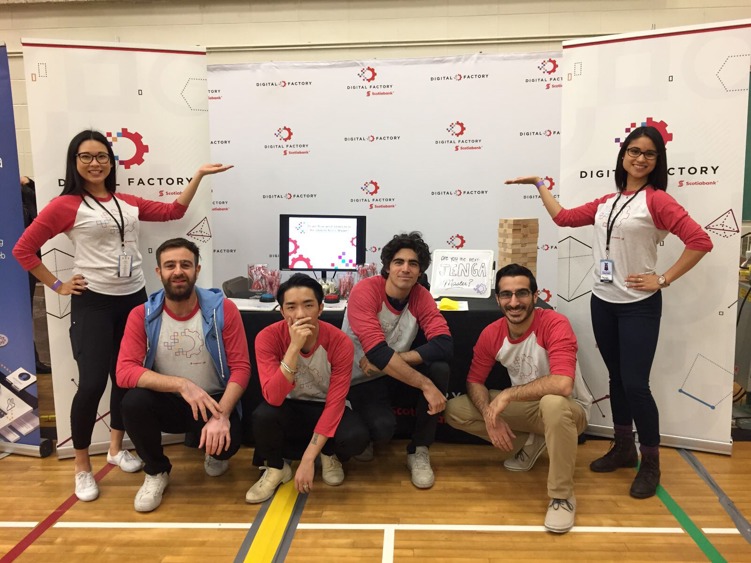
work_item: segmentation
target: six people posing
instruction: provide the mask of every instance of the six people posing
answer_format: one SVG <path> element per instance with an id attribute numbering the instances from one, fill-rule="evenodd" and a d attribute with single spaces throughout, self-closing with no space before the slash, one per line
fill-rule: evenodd
<path id="1" fill-rule="evenodd" d="M 537 282 L 528 268 L 507 264 L 496 273 L 496 297 L 502 316 L 483 330 L 475 346 L 465 394 L 446 402 L 454 344 L 446 321 L 420 280 L 431 263 L 430 251 L 419 232 L 396 234 L 381 250 L 381 275 L 361 280 L 351 291 L 341 330 L 319 319 L 324 307 L 322 286 L 310 276 L 295 273 L 276 293 L 282 319 L 257 335 L 255 347 L 263 400 L 251 414 L 255 441 L 254 463 L 265 468 L 261 477 L 246 493 L 246 502 L 259 504 L 272 496 L 279 485 L 292 479 L 290 460 L 300 459 L 293 481 L 300 494 L 312 491 L 319 460 L 324 483 L 333 487 L 344 482 L 344 463 L 351 459 L 372 460 L 379 446 L 392 438 L 397 425 L 389 394 L 395 380 L 418 390 L 416 421 L 405 459 L 415 488 L 430 489 L 435 480 L 429 454 L 441 412 L 451 426 L 482 438 L 499 450 L 509 471 L 528 471 L 546 448 L 549 453 L 547 530 L 563 534 L 573 527 L 576 507 L 573 478 L 578 436 L 586 429 L 590 398 L 577 371 L 577 340 L 566 317 L 552 310 L 536 308 Z M 146 298 L 141 256 L 138 250 L 138 222 L 180 219 L 203 177 L 231 168 L 218 164 L 203 165 L 177 200 L 168 205 L 116 193 L 114 155 L 106 138 L 96 131 L 83 131 L 70 142 L 64 193 L 46 206 L 14 247 L 14 256 L 38 279 L 62 295 L 72 295 L 71 344 L 79 369 L 79 388 L 71 407 L 77 498 L 89 501 L 99 496 L 88 454 L 97 407 L 109 374 L 114 383 L 111 398 L 111 442 L 107 460 L 127 471 L 145 470 L 146 478 L 135 499 L 135 510 L 145 512 L 159 507 L 172 467 L 161 446 L 161 432 L 188 434 L 205 452 L 204 469 L 209 476 L 221 476 L 241 444 L 238 402 L 251 377 L 247 343 L 238 309 L 218 291 L 194 287 L 200 271 L 198 247 L 184 239 L 169 239 L 156 251 L 157 271 L 165 288 Z M 661 291 L 691 269 L 712 246 L 706 234 L 668 193 L 665 145 L 655 128 L 641 126 L 628 135 L 618 155 L 615 173 L 617 192 L 576 208 L 564 210 L 536 176 L 518 177 L 505 183 L 536 184 L 548 214 L 561 226 L 595 225 L 595 274 L 591 305 L 594 336 L 609 372 L 615 438 L 609 453 L 589 465 L 597 473 L 638 464 L 632 423 L 638 430 L 642 462 L 630 490 L 637 499 L 654 495 L 660 479 L 658 411 L 649 388 L 649 374 L 656 347 L 662 303 Z M 66 233 L 75 244 L 73 277 L 60 281 L 36 257 L 39 247 L 58 233 Z M 672 231 L 687 245 L 677 262 L 661 274 L 656 271 L 656 247 Z M 501 390 L 487 389 L 486 379 L 496 361 L 507 369 L 513 386 Z M 141 459 L 121 448 L 126 429 Z M 420 329 L 427 342 L 413 347 Z"/>

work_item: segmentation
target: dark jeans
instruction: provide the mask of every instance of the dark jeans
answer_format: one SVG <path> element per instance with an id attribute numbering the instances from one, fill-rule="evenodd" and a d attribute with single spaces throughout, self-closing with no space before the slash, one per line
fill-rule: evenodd
<path id="1" fill-rule="evenodd" d="M 658 340 L 662 305 L 662 293 L 658 291 L 646 299 L 633 303 L 610 303 L 591 295 L 591 313 L 594 336 L 599 350 L 609 372 L 611 408 L 615 425 L 630 426 L 635 422 L 641 444 L 647 446 L 658 446 L 660 442 L 659 413 L 649 386 L 649 378 Z"/>
<path id="2" fill-rule="evenodd" d="M 256 446 L 253 463 L 260 466 L 265 463 L 270 467 L 281 469 L 285 458 L 292 459 L 300 458 L 311 438 L 326 404 L 322 402 L 286 399 L 279 407 L 273 406 L 264 401 L 252 413 L 252 425 Z M 367 446 L 369 439 L 367 430 L 350 408 L 345 408 L 342 418 L 333 437 L 328 439 L 321 452 L 330 456 L 335 454 L 342 461 L 347 461 L 353 456 L 361 453 Z"/>
<path id="3" fill-rule="evenodd" d="M 199 413 L 199 420 L 194 420 L 191 408 L 183 398 L 176 394 L 159 392 L 141 388 L 129 389 L 122 402 L 122 411 L 126 430 L 135 447 L 138 454 L 145 463 L 144 470 L 146 474 L 153 475 L 171 471 L 172 466 L 168 458 L 164 453 L 161 441 L 161 432 L 173 434 L 188 433 L 199 437 L 205 424 Z M 240 449 L 242 434 L 241 420 L 236 408 L 230 415 L 230 448 L 212 456 L 216 459 L 223 460 L 231 458 Z M 218 403 L 221 399 L 223 394 L 217 394 L 211 396 Z"/>
<path id="4" fill-rule="evenodd" d="M 351 387 L 348 398 L 355 413 L 361 417 L 363 424 L 369 429 L 371 442 L 380 443 L 389 441 L 393 436 L 396 426 L 396 418 L 392 408 L 389 393 L 389 376 L 383 376 L 372 381 L 368 381 Z M 438 420 L 440 414 L 431 415 L 427 414 L 428 404 L 423 394 L 419 392 L 419 396 L 416 406 L 416 420 L 411 442 L 407 446 L 408 453 L 414 453 L 416 446 L 429 446 L 434 442 Z M 430 379 L 441 393 L 445 395 L 448 389 L 450 373 L 449 365 L 445 362 L 434 362 L 430 365 L 422 364 L 414 368 Z"/>
<path id="5" fill-rule="evenodd" d="M 111 382 L 110 407 L 110 424 L 113 429 L 124 430 L 121 408 L 121 402 L 126 390 L 117 386 L 115 369 L 127 318 L 131 310 L 146 301 L 146 290 L 142 289 L 134 294 L 122 296 L 103 295 L 87 290 L 83 294 L 71 296 L 71 321 L 70 334 L 73 356 L 78 366 L 78 387 L 71 405 L 71 429 L 74 449 L 85 449 L 89 447 L 94 426 L 98 417 L 97 409 L 101 398 L 105 391 L 108 377 Z"/>

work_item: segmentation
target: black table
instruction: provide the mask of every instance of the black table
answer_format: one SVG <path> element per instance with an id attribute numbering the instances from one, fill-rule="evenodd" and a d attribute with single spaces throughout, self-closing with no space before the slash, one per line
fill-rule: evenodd
<path id="1" fill-rule="evenodd" d="M 466 392 L 466 377 L 471 363 L 473 348 L 480 334 L 485 327 L 502 316 L 495 297 L 468 300 L 469 311 L 441 311 L 446 319 L 454 341 L 454 358 L 450 364 L 451 372 L 448 394 L 449 399 Z M 251 380 L 247 390 L 242 399 L 243 415 L 243 442 L 248 445 L 253 445 L 252 426 L 250 414 L 261 401 L 262 397 L 257 368 L 254 343 L 257 335 L 262 329 L 282 318 L 279 311 L 241 311 L 249 346 L 251 366 Z M 418 390 L 390 378 L 392 403 L 397 414 L 397 437 L 406 438 L 410 436 L 415 417 L 406 414 L 414 405 Z M 463 432 L 458 431 L 445 424 L 441 417 L 436 438 L 441 441 L 471 443 L 483 443 L 485 442 Z M 507 371 L 500 364 L 496 364 L 487 381 L 488 388 L 500 389 L 511 386 Z M 324 308 L 321 319 L 340 328 L 344 317 L 344 310 L 328 310 Z M 424 335 L 418 333 L 414 346 L 424 342 Z M 538 300 L 537 307 L 550 308 L 546 303 Z"/>

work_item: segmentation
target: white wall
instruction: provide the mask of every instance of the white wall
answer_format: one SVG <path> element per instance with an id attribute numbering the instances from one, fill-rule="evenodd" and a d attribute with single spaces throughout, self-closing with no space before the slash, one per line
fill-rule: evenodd
<path id="1" fill-rule="evenodd" d="M 22 4 L 0 2 L 0 40 L 8 45 L 21 173 L 33 176 L 20 38 L 45 38 L 173 45 L 203 45 L 209 49 L 208 64 L 279 60 L 328 60 L 374 58 L 398 58 L 473 53 L 557 51 L 565 39 L 747 18 L 751 17 L 749 0 L 346 0 L 282 0 L 210 1 L 178 0 L 155 2 L 129 1 L 71 1 L 60 3 L 31 2 Z"/>

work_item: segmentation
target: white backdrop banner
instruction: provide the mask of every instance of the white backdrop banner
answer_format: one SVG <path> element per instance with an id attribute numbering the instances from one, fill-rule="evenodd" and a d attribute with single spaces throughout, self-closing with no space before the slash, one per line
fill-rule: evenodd
<path id="1" fill-rule="evenodd" d="M 715 247 L 693 270 L 663 292 L 664 297 L 660 339 L 651 375 L 651 386 L 659 408 L 663 444 L 730 454 L 731 397 L 733 377 L 738 264 L 751 42 L 751 21 L 728 24 L 663 30 L 564 43 L 561 178 L 561 203 L 568 208 L 616 191 L 613 174 L 620 143 L 635 126 L 652 125 L 660 130 L 666 143 L 669 169 L 669 192 L 709 234 Z M 593 340 L 589 308 L 593 261 L 591 251 L 592 228 L 561 229 L 559 247 L 559 309 L 570 318 L 579 339 L 581 367 L 597 401 L 593 407 L 589 430 L 612 433 L 607 371 Z M 659 250 L 658 272 L 668 269 L 684 249 L 680 240 L 671 234 Z"/>
<path id="2" fill-rule="evenodd" d="M 118 190 L 153 200 L 171 202 L 178 196 L 199 166 L 209 160 L 205 49 L 198 48 L 169 49 L 137 45 L 49 41 L 26 39 L 22 41 L 37 196 L 40 209 L 62 190 L 67 145 L 75 134 L 86 128 L 97 129 L 110 139 L 117 161 Z M 200 246 L 202 258 L 202 274 L 198 284 L 212 286 L 212 227 L 209 214 L 211 198 L 210 179 L 204 179 L 185 217 L 173 223 L 141 223 L 140 242 L 148 293 L 162 287 L 154 271 L 156 264 L 153 252 L 167 237 L 186 236 Z M 70 299 L 46 290 L 51 359 L 53 366 L 59 456 L 65 457 L 73 454 L 70 438 L 70 404 L 75 393 L 78 376 L 68 337 Z M 62 279 L 70 279 L 72 246 L 67 236 L 59 235 L 43 248 L 44 264 Z M 109 441 L 108 415 L 109 386 L 97 410 L 100 416 L 95 427 L 91 452 L 104 451 Z"/>
<path id="3" fill-rule="evenodd" d="M 524 170 L 546 170 L 548 185 L 556 194 L 559 159 L 561 74 L 558 53 L 517 56 L 471 56 L 425 59 L 223 65 L 209 66 L 209 102 L 213 159 L 237 165 L 235 176 L 217 177 L 214 183 L 215 250 L 215 284 L 246 273 L 247 264 L 265 264 L 278 269 L 279 213 L 310 213 L 367 216 L 367 261 L 380 263 L 380 249 L 396 232 L 421 230 L 431 249 L 498 249 L 498 222 L 500 218 L 543 217 L 539 197 L 503 185 L 504 178 Z M 557 228 L 547 219 L 540 222 L 538 277 L 543 297 L 555 304 Z"/>

